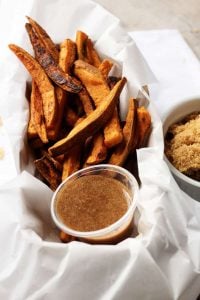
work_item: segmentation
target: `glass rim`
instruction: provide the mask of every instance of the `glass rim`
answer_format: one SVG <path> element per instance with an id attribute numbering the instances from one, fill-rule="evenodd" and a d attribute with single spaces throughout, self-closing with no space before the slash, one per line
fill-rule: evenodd
<path id="1" fill-rule="evenodd" d="M 113 231 L 116 230 L 128 220 L 131 214 L 133 214 L 136 208 L 138 195 L 139 187 L 138 183 L 133 174 L 124 168 L 119 166 L 108 164 L 102 164 L 100 165 L 94 165 L 77 171 L 65 179 L 58 187 L 54 193 L 51 202 L 51 215 L 54 221 L 58 228 L 59 228 L 64 232 L 72 236 L 86 238 L 96 238 L 107 235 Z M 98 169 L 114 171 L 118 173 L 127 177 L 131 185 L 131 187 L 134 191 L 134 201 L 132 201 L 126 212 L 122 217 L 112 224 L 104 228 L 98 230 L 92 231 L 78 231 L 71 228 L 62 223 L 58 218 L 55 211 L 55 203 L 57 194 L 62 187 L 66 184 L 66 182 L 82 173 L 89 173 Z"/>

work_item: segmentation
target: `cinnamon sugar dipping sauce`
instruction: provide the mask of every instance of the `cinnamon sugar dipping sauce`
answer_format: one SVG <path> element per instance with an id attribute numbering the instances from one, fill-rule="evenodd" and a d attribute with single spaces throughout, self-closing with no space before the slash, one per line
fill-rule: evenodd
<path id="1" fill-rule="evenodd" d="M 53 197 L 51 209 L 52 216 L 55 222 L 60 229 L 69 234 L 77 237 L 81 240 L 93 243 L 116 243 L 129 236 L 132 231 L 132 226 L 133 214 L 136 206 L 136 202 L 138 187 L 137 183 L 133 175 L 123 168 L 111 165 L 99 165 L 83 169 L 75 173 L 66 179 L 58 188 Z"/>

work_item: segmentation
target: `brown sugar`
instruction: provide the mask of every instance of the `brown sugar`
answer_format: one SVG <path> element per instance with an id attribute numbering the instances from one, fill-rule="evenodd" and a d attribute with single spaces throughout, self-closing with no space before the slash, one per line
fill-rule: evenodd
<path id="1" fill-rule="evenodd" d="M 169 128 L 165 138 L 165 153 L 170 162 L 181 172 L 190 177 L 196 180 L 200 181 L 200 112 L 196 112 L 186 116 L 183 120 L 178 123 L 174 124 Z"/>
<path id="2" fill-rule="evenodd" d="M 56 201 L 56 212 L 61 221 L 67 226 L 78 231 L 95 231 L 106 227 L 112 224 L 122 217 L 126 212 L 128 208 L 128 203 L 129 195 L 127 190 L 123 184 L 115 179 L 100 175 L 86 175 L 88 176 L 83 176 L 63 186 L 63 187 L 58 193 Z"/>

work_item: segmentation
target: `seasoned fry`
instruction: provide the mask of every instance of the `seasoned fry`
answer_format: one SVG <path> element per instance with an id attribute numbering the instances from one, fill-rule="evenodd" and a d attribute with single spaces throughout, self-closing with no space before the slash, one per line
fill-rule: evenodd
<path id="1" fill-rule="evenodd" d="M 145 146 L 146 142 L 151 130 L 151 117 L 148 111 L 142 106 L 137 109 L 137 114 L 138 132 L 138 139 L 137 148 L 140 148 Z"/>
<path id="2" fill-rule="evenodd" d="M 54 88 L 46 74 L 37 61 L 28 53 L 23 49 L 13 44 L 10 44 L 9 47 L 25 66 L 36 83 L 41 94 L 41 95 L 43 102 L 43 107 L 45 119 L 45 121 L 47 129 L 52 128 L 52 126 L 54 126 L 56 118 L 56 100 L 55 95 Z"/>
<path id="3" fill-rule="evenodd" d="M 34 29 L 37 33 L 39 37 L 43 43 L 44 45 L 48 50 L 51 54 L 55 61 L 58 62 L 59 57 L 59 53 L 57 48 L 56 46 L 50 37 L 47 33 L 36 21 L 31 18 L 27 16 L 27 18 L 29 22 Z"/>
<path id="4" fill-rule="evenodd" d="M 53 190 L 57 190 L 56 189 L 61 182 L 61 176 L 60 172 L 56 169 L 54 165 L 47 157 L 43 156 L 43 157 L 34 161 L 35 165 L 38 171 L 45 179 L 49 184 L 51 189 Z"/>
<path id="5" fill-rule="evenodd" d="M 106 159 L 107 155 L 107 149 L 104 143 L 104 139 L 102 134 L 101 133 L 97 133 L 93 138 L 93 146 L 90 154 L 86 161 L 86 165 L 91 165 L 98 164 L 102 162 Z"/>
<path id="6" fill-rule="evenodd" d="M 105 79 L 101 73 L 100 70 L 92 66 L 81 60 L 77 60 L 74 65 L 75 65 L 74 72 L 78 78 L 82 81 L 93 100 L 97 108 L 101 103 L 107 97 L 110 92 L 110 89 Z M 123 140 L 123 136 L 118 116 L 117 109 L 115 109 L 113 115 L 107 124 L 104 130 L 104 142 L 106 147 L 110 148 L 118 144 Z"/>
<path id="7" fill-rule="evenodd" d="M 53 58 L 49 51 L 46 49 L 34 30 L 33 30 L 31 25 L 30 24 L 26 24 L 26 28 L 35 53 L 36 58 L 45 71 L 52 80 L 59 86 L 63 89 L 70 92 L 75 93 L 79 93 L 82 88 L 81 84 L 80 83 L 77 79 L 72 77 L 68 74 L 62 71 L 62 69 L 61 69 Z"/>
<path id="8" fill-rule="evenodd" d="M 62 181 L 66 179 L 69 176 L 78 170 L 79 170 L 80 166 L 80 164 L 81 148 L 78 144 L 78 146 L 73 148 L 69 153 L 66 158 L 63 165 L 62 177 Z"/>
<path id="9" fill-rule="evenodd" d="M 91 39 L 88 38 L 86 44 L 86 50 L 88 61 L 94 66 L 98 68 L 100 66 L 101 62 L 101 60 L 98 54 L 95 50 L 92 42 Z"/>
<path id="10" fill-rule="evenodd" d="M 89 63 L 91 63 L 91 60 L 90 62 L 87 56 L 87 43 L 88 37 L 86 33 L 85 35 L 85 33 L 81 31 L 77 31 L 76 36 L 76 41 L 77 49 L 78 59 L 80 59 Z"/>
<path id="11" fill-rule="evenodd" d="M 79 94 L 80 101 L 82 102 L 83 108 L 86 114 L 87 115 L 88 115 L 94 110 L 92 105 L 90 97 L 86 89 L 84 87 Z"/>
<path id="12" fill-rule="evenodd" d="M 71 68 L 76 58 L 76 45 L 73 41 L 69 39 L 65 39 L 60 45 L 60 46 L 59 65 L 61 69 L 65 72 L 70 74 L 71 72 Z"/>
<path id="13" fill-rule="evenodd" d="M 104 59 L 99 66 L 100 67 L 98 67 L 101 73 L 106 80 L 107 78 L 109 73 L 112 68 L 113 64 L 114 63 L 107 59 Z"/>
<path id="14" fill-rule="evenodd" d="M 49 151 L 52 156 L 56 156 L 60 154 L 64 153 L 70 150 L 71 148 L 84 141 L 91 135 L 91 131 L 94 134 L 104 126 L 112 115 L 116 104 L 116 102 L 127 79 L 124 78 L 120 80 L 110 92 L 110 93 L 102 103 L 90 114 L 69 133 L 67 137 L 59 141 L 51 147 L 50 146 Z"/>
<path id="15" fill-rule="evenodd" d="M 62 70 L 67 73 L 70 73 L 70 70 L 73 64 L 76 57 L 76 46 L 74 42 L 72 42 L 69 38 L 62 43 L 61 44 L 59 58 L 59 65 Z M 56 86 L 55 90 L 57 101 L 57 121 L 53 129 L 51 131 L 50 130 L 48 135 L 50 140 L 55 140 L 57 139 L 63 116 L 65 104 L 67 101 L 67 96 L 66 91 L 65 91 L 61 88 L 57 86 Z"/>
<path id="16" fill-rule="evenodd" d="M 106 146 L 106 147 L 111 148 L 119 144 L 123 139 L 123 133 L 120 124 L 118 114 L 117 107 L 115 107 L 112 117 L 108 122 L 105 127 L 104 130 L 104 142 Z"/>
<path id="17" fill-rule="evenodd" d="M 27 129 L 27 133 L 28 139 L 34 139 L 38 137 L 38 135 L 37 131 L 35 127 L 34 120 L 34 104 L 32 100 L 33 99 L 30 99 L 29 108 L 29 120 Z"/>
<path id="18" fill-rule="evenodd" d="M 74 71 L 75 75 L 79 78 L 86 88 L 88 92 L 92 98 L 97 108 L 100 104 L 110 92 L 109 86 L 108 86 L 106 81 L 101 73 L 99 69 L 81 60 L 77 60 L 74 64 Z"/>
<path id="19" fill-rule="evenodd" d="M 128 113 L 126 118 L 126 122 L 124 126 L 123 131 L 124 139 L 121 144 L 120 144 L 114 149 L 112 154 L 109 160 L 109 163 L 112 164 L 122 166 L 125 162 L 128 156 L 132 149 L 134 139 L 135 139 L 136 126 L 137 112 L 137 104 L 136 100 L 130 98 L 129 103 L 129 108 Z"/>
<path id="20" fill-rule="evenodd" d="M 43 109 L 42 98 L 39 90 L 34 80 L 33 79 L 32 83 L 31 104 L 32 108 L 31 110 L 34 124 L 34 126 L 41 140 L 44 144 L 49 142 L 48 141 L 46 129 L 44 116 L 43 111 Z"/>
<path id="21" fill-rule="evenodd" d="M 57 170 L 61 172 L 62 172 L 63 168 L 63 167 L 62 163 L 58 162 L 60 161 L 56 159 L 56 160 L 52 157 L 51 157 L 47 151 L 42 151 L 42 153 L 43 157 L 47 158 L 52 164 L 55 168 Z"/>

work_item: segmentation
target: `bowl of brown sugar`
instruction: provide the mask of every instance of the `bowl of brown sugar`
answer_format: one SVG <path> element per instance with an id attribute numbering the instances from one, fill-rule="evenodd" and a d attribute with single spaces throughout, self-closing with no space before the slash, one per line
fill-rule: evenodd
<path id="1" fill-rule="evenodd" d="M 136 206 L 138 195 L 138 183 L 132 174 L 124 168 L 107 164 L 103 164 L 86 168 L 76 172 L 70 176 L 58 187 L 53 196 L 51 206 L 51 211 L 52 217 L 56 225 L 64 232 L 71 236 L 76 237 L 80 240 L 92 243 L 116 243 L 131 235 L 133 228 L 133 217 Z"/>
<path id="2" fill-rule="evenodd" d="M 164 121 L 163 126 L 165 146 L 165 155 L 167 163 L 175 179 L 179 185 L 181 189 L 189 195 L 196 200 L 200 201 L 200 97 L 185 99 L 180 103 L 169 111 Z"/>

